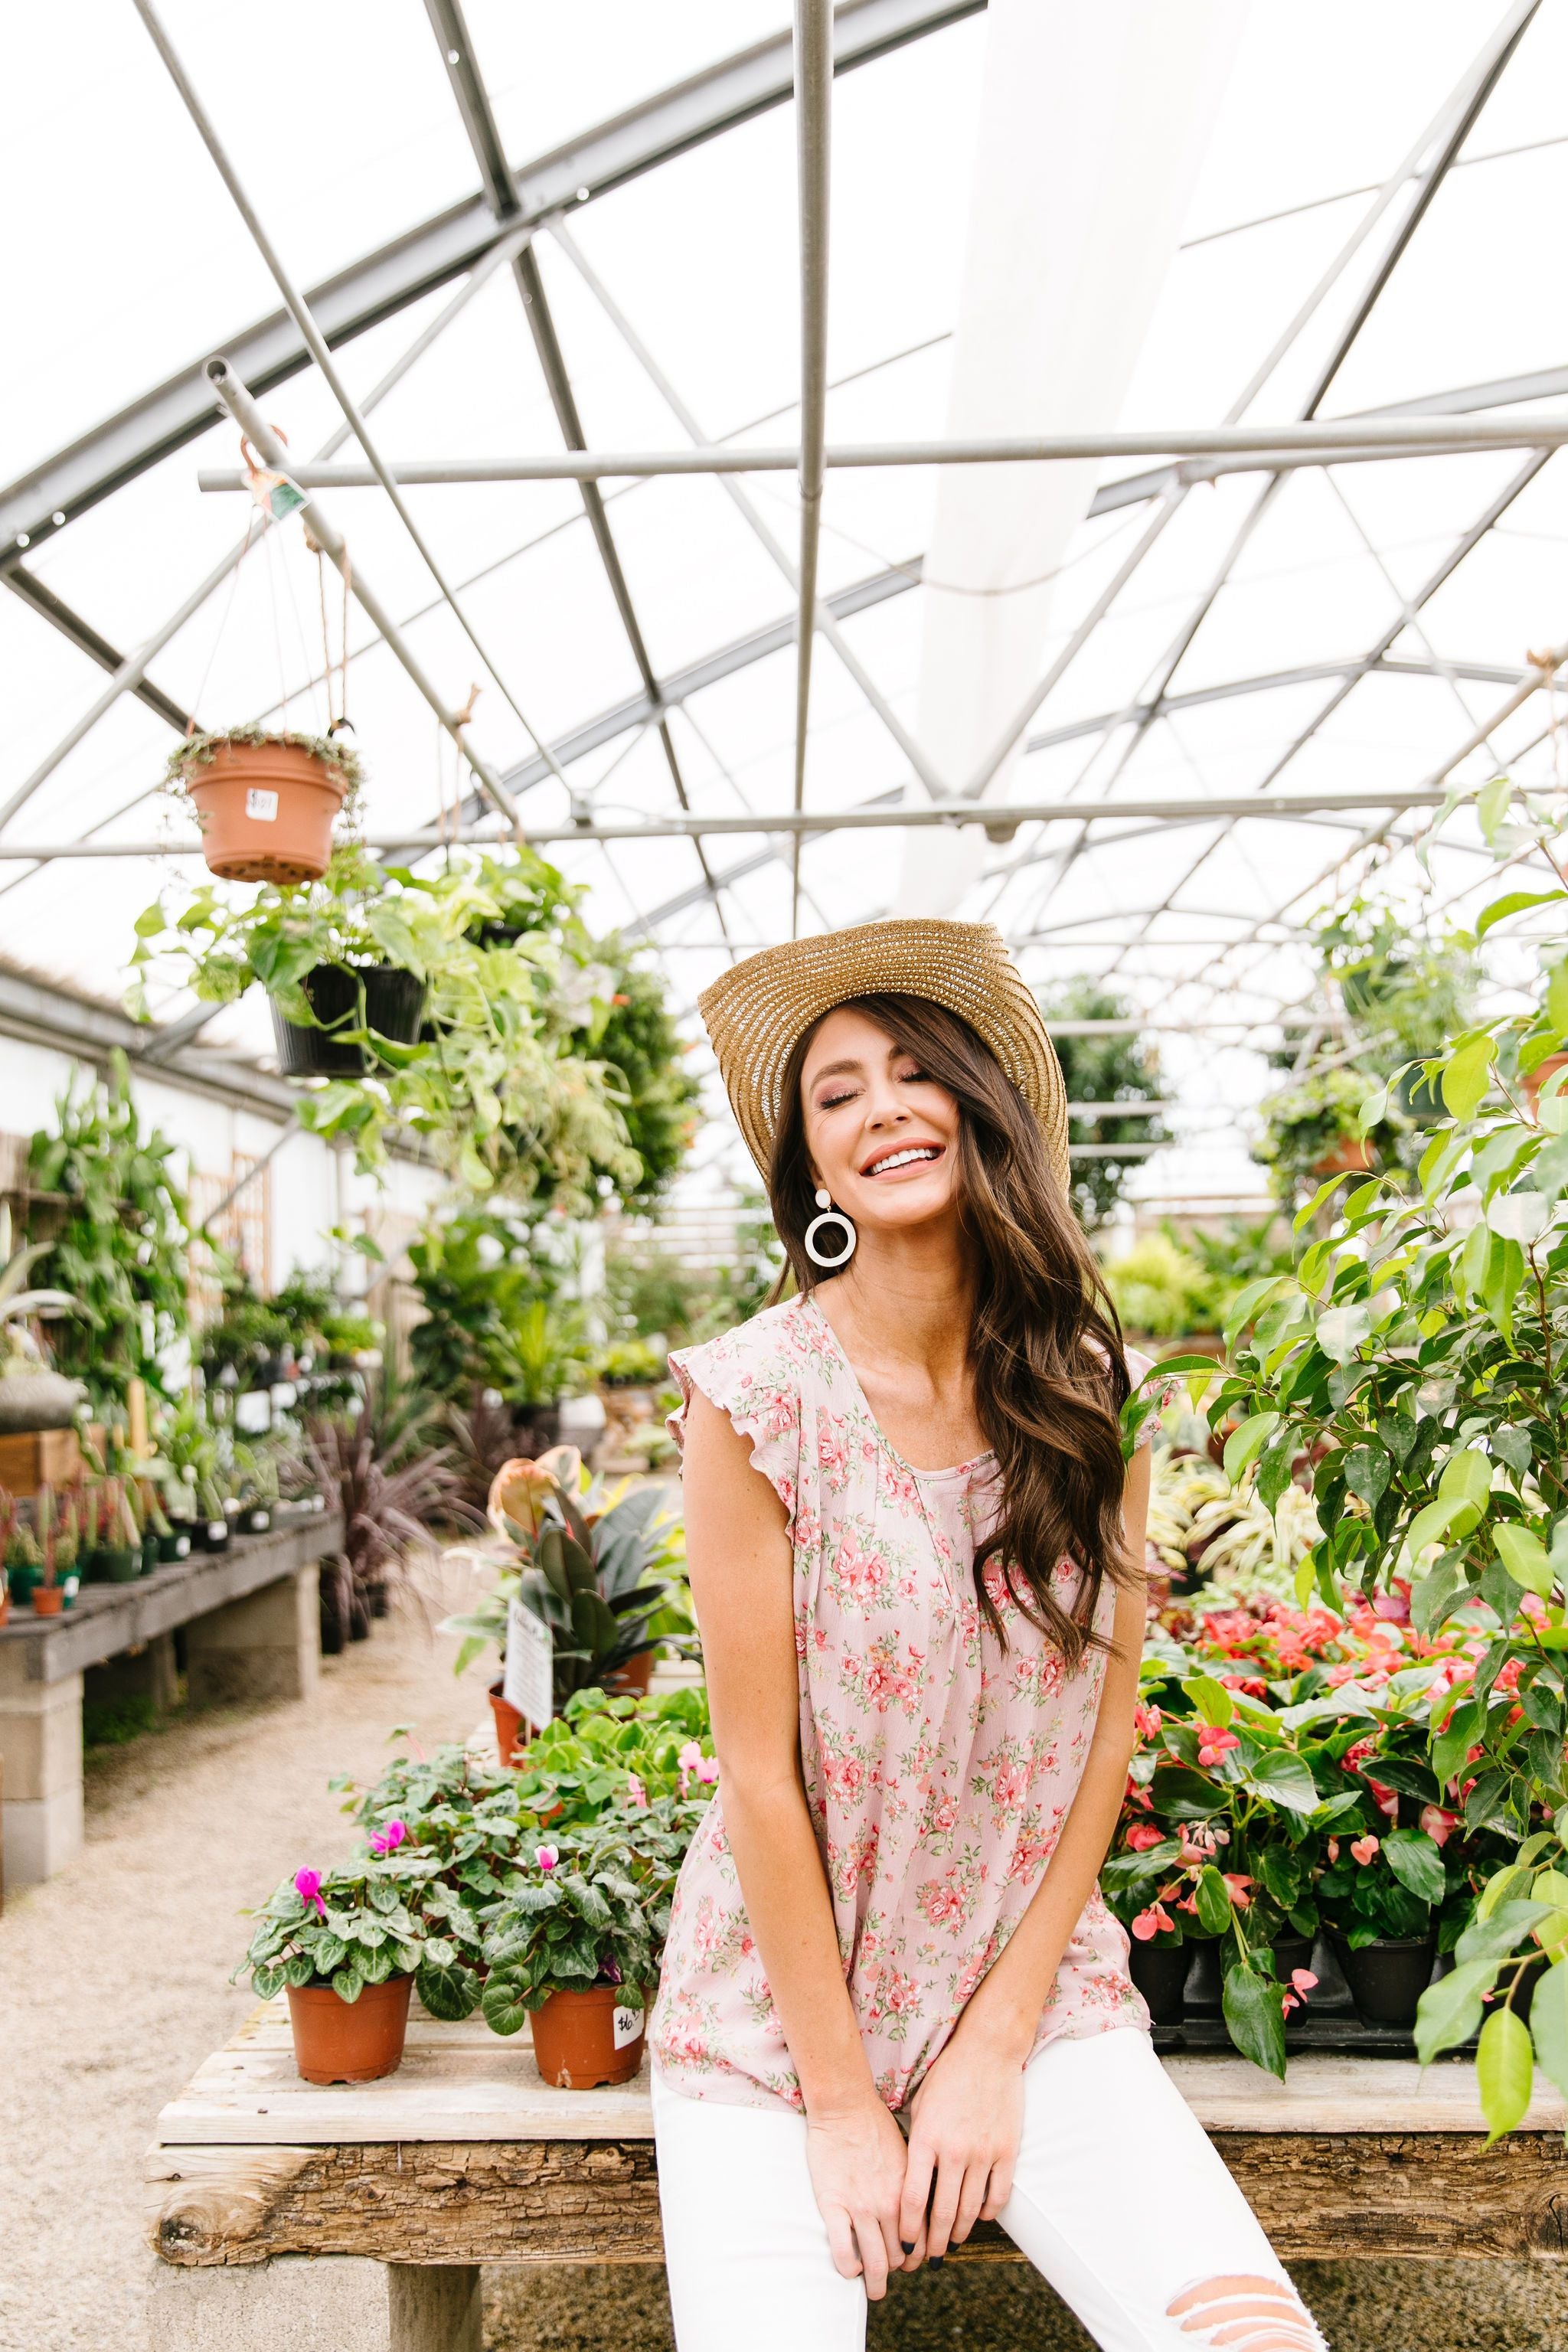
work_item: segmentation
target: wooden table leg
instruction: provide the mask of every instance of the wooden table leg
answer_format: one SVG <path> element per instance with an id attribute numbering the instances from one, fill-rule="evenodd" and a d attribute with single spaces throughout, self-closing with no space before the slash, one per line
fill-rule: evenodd
<path id="1" fill-rule="evenodd" d="M 354 2256 L 293 2257 L 214 2269 L 174 2267 L 153 2258 L 149 2295 L 150 2352 L 481 2352 L 479 2271 L 477 2265 L 434 2266 L 382 2263 Z"/>

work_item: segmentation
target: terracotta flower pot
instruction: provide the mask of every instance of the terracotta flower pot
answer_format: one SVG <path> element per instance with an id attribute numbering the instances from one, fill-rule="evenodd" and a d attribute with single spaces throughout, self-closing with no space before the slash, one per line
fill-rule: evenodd
<path id="1" fill-rule="evenodd" d="M 32 1606 L 37 1615 L 51 1616 L 63 1613 L 64 1596 L 60 1588 L 40 1584 L 35 1588 L 32 1596 Z"/>
<path id="2" fill-rule="evenodd" d="M 646 2013 L 640 1995 L 620 1986 L 596 1985 L 583 1990 L 561 1990 L 551 1995 L 532 2018 L 533 2052 L 542 2077 L 549 2085 L 568 2089 L 584 2089 L 630 2081 L 640 2066 L 646 2032 Z"/>
<path id="3" fill-rule="evenodd" d="M 649 1649 L 639 1653 L 625 1664 L 605 1677 L 603 1686 L 608 1696 L 630 1695 L 639 1696 L 647 1694 L 656 1656 L 653 1650 Z"/>
<path id="4" fill-rule="evenodd" d="M 489 1686 L 489 1696 L 495 1726 L 498 1757 L 502 1765 L 510 1764 L 519 1749 L 526 1746 L 532 1734 L 532 1728 L 503 1696 L 503 1682 L 500 1680 Z"/>
<path id="5" fill-rule="evenodd" d="M 279 742 L 230 740 L 216 744 L 211 763 L 192 762 L 184 782 L 201 824 L 205 862 L 214 874 L 226 879 L 291 885 L 319 878 L 331 858 L 332 827 L 348 788 L 342 769 L 300 748 Z"/>
<path id="6" fill-rule="evenodd" d="M 1340 1138 L 1313 1165 L 1312 1174 L 1321 1180 L 1331 1176 L 1370 1171 L 1373 1164 L 1371 1146 L 1367 1139 L 1359 1136 L 1345 1135 Z"/>
<path id="7" fill-rule="evenodd" d="M 329 1986 L 288 1987 L 288 1997 L 298 2071 L 303 2079 L 315 2084 L 356 2083 L 378 2079 L 397 2069 L 404 2052 L 413 1978 L 405 1975 L 390 1977 L 379 1985 L 365 1985 L 356 2001 L 347 2003 Z"/>

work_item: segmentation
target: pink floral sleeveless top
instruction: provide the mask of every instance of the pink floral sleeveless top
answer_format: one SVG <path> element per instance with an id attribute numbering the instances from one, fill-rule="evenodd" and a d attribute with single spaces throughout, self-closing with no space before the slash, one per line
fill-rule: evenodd
<path id="1" fill-rule="evenodd" d="M 811 1297 L 796 1297 L 711 1342 L 670 1357 L 685 1399 L 669 1423 L 679 1440 L 694 1387 L 727 1412 L 785 1506 L 793 1545 L 803 1774 L 830 1891 L 844 1972 L 880 2096 L 895 2111 L 913 2094 L 973 1991 L 1015 1930 L 1048 1864 L 1087 1761 L 1103 1678 L 1103 1654 L 1093 1650 L 1073 1674 L 1010 1598 L 994 1564 L 986 1580 L 1007 1634 L 1005 1650 L 980 1615 L 971 1563 L 995 1510 L 997 1470 L 993 1454 L 935 1473 L 912 1469 L 883 1437 L 834 1332 Z M 804 2103 L 746 1916 L 724 1828 L 722 1782 L 680 1871 L 650 2035 L 650 2058 L 670 2090 L 732 2104 L 800 2108 Z M 1039 2022 L 1035 2044 L 1149 2022 L 1127 1971 L 1128 1938 L 1095 1890 L 1069 1943 Z M 1096 1624 L 1109 1632 L 1115 1593 L 1104 1587 Z M 1077 1571 L 1064 1560 L 1058 1576 L 1069 1592 Z"/>

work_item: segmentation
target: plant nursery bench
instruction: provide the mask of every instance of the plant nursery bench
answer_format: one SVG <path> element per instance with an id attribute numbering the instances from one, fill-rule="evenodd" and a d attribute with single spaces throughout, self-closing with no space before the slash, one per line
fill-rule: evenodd
<path id="1" fill-rule="evenodd" d="M 317 1564 L 342 1543 L 342 1518 L 331 1514 L 284 1511 L 266 1535 L 235 1538 L 222 1553 L 197 1552 L 125 1584 L 84 1585 L 70 1611 L 50 1618 L 16 1610 L 0 1632 L 0 1765 L 4 1765 L 3 1852 L 6 1885 L 32 1885 L 54 1875 L 79 1851 L 83 1839 L 81 1718 L 85 1675 L 113 1662 L 113 1696 L 142 1694 L 160 1703 L 174 1696 L 174 1629 L 185 1627 L 189 1690 L 198 1703 L 307 1696 L 320 1677 Z"/>
<path id="2" fill-rule="evenodd" d="M 382 2081 L 353 2087 L 314 2088 L 295 2074 L 285 1997 L 259 2008 L 161 2116 L 149 2163 L 152 2352 L 479 2352 L 480 2263 L 659 2263 L 662 2253 L 647 2073 L 624 2087 L 573 2094 L 542 2084 L 526 2039 L 500 2041 L 479 2021 L 440 2024 L 414 2011 L 402 2069 Z M 1562 2102 L 1537 2098 L 1521 2130 L 1487 2151 L 1472 2065 L 1311 2055 L 1295 2059 L 1282 2085 L 1236 2056 L 1198 2054 L 1165 2062 L 1288 2262 L 1310 2258 L 1568 2256 L 1568 2167 Z M 998 2227 L 984 2224 L 955 2259 L 1020 2260 Z"/>

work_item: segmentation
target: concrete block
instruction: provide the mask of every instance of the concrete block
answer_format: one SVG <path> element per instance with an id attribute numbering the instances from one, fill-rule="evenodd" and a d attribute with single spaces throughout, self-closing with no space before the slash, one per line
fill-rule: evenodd
<path id="1" fill-rule="evenodd" d="M 313 1561 L 253 1593 L 191 1621 L 186 1630 L 187 1688 L 192 1704 L 206 1705 L 308 1697 L 320 1680 L 319 1568 Z"/>
<path id="2" fill-rule="evenodd" d="M 137 1649 L 86 1669 L 84 1696 L 89 1703 L 109 1704 L 145 1696 L 161 1714 L 174 1706 L 178 1693 L 178 1680 L 173 1633 L 156 1634 Z"/>
<path id="3" fill-rule="evenodd" d="M 360 2257 L 282 2257 L 262 2264 L 219 2268 L 180 2268 L 153 2258 L 148 2301 L 150 2352 L 481 2352 L 480 2291 L 479 2266 L 386 2265 Z"/>
<path id="4" fill-rule="evenodd" d="M 0 1685 L 0 1759 L 4 1759 L 5 1791 L 7 1801 L 44 1800 L 70 1786 L 79 1790 L 82 1778 L 81 1715 L 83 1679 L 79 1673 L 55 1683 L 29 1682 L 16 1675 Z"/>
<path id="5" fill-rule="evenodd" d="M 80 1781 L 45 1800 L 15 1801 L 7 1798 L 0 1808 L 0 1852 L 3 1855 L 4 1883 L 10 1889 L 42 1883 L 65 1867 L 81 1850 L 84 1841 L 82 1790 Z"/>

